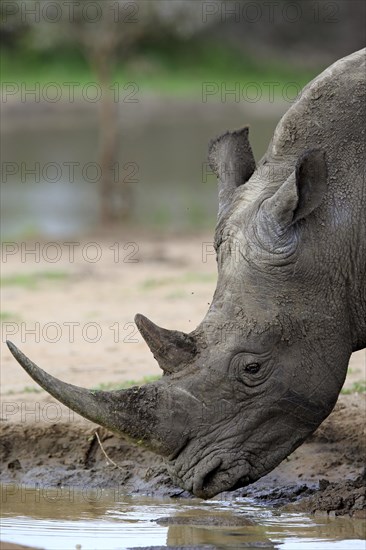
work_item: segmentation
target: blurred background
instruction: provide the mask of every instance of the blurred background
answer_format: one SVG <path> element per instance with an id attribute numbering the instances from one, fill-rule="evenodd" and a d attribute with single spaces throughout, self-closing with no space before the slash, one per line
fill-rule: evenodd
<path id="1" fill-rule="evenodd" d="M 1 238 L 1 341 L 12 340 L 43 365 L 52 367 L 52 374 L 72 383 L 100 389 L 117 389 L 158 375 L 157 367 L 133 320 L 136 312 L 142 312 L 162 326 L 189 332 L 204 318 L 216 285 L 216 261 L 212 243 L 217 209 L 217 183 L 206 162 L 208 140 L 226 130 L 250 124 L 250 139 L 257 161 L 263 155 L 282 114 L 290 107 L 304 85 L 334 61 L 364 46 L 365 1 L 352 0 L 258 1 L 172 0 L 1 0 Z M 23 401 L 47 403 L 48 396 L 18 367 L 5 346 L 1 346 L 2 393 Z M 365 391 L 365 351 L 353 355 L 344 392 Z"/>
<path id="2" fill-rule="evenodd" d="M 362 47 L 365 39 L 365 4 L 362 0 L 304 1 L 194 0 L 77 0 L 3 0 L 1 4 L 1 121 L 2 193 L 1 222 L 2 238 L 63 238 L 118 224 L 147 230 L 190 231 L 213 229 L 216 215 L 216 181 L 206 165 L 207 144 L 210 138 L 227 129 L 249 124 L 252 145 L 257 159 L 264 153 L 276 124 L 304 85 L 333 61 Z"/>

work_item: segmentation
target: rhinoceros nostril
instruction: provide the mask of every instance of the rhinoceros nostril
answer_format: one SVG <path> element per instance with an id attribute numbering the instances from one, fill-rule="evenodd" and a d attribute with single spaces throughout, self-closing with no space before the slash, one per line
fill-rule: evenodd
<path id="1" fill-rule="evenodd" d="M 218 463 L 217 464 L 212 470 L 207 473 L 204 479 L 203 484 L 203 489 L 205 492 L 205 489 L 209 489 L 212 484 L 213 484 L 216 474 L 220 471 L 220 467 L 222 463 L 222 459 L 218 459 Z"/>
<path id="2" fill-rule="evenodd" d="M 193 493 L 197 496 L 204 498 L 208 498 L 214 494 L 209 488 L 218 470 L 222 463 L 222 459 L 218 457 L 215 457 L 210 460 L 206 462 L 196 471 L 193 482 Z"/>

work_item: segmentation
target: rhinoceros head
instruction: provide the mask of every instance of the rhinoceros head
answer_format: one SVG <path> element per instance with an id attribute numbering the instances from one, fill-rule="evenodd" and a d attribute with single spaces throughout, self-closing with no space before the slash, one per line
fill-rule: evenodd
<path id="1" fill-rule="evenodd" d="M 209 160 L 219 179 L 219 216 L 215 238 L 218 267 L 218 284 L 211 306 L 203 322 L 190 334 L 162 329 L 141 315 L 136 315 L 136 324 L 164 373 L 160 380 L 142 387 L 112 392 L 87 390 L 57 380 L 40 369 L 11 344 L 10 348 L 14 356 L 33 378 L 53 396 L 85 417 L 118 433 L 126 435 L 166 457 L 173 478 L 184 488 L 204 498 L 251 483 L 273 469 L 309 435 L 331 411 L 343 382 L 343 374 L 333 368 L 333 361 L 346 365 L 351 352 L 341 339 L 341 331 L 335 331 L 332 308 L 324 307 L 325 301 L 319 298 L 319 289 L 327 290 L 322 284 L 322 269 L 312 270 L 317 252 L 309 246 L 316 227 L 309 230 L 308 219 L 321 204 L 327 191 L 327 173 L 325 153 L 318 149 L 305 151 L 297 158 L 288 158 L 278 167 L 264 158 L 257 170 L 248 140 L 247 128 L 240 131 L 225 134 L 211 143 Z"/>

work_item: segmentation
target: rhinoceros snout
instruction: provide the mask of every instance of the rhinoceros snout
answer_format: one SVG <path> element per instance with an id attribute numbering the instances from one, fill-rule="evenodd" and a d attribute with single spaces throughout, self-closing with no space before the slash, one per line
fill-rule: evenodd
<path id="1" fill-rule="evenodd" d="M 225 465 L 225 461 L 219 456 L 214 456 L 203 460 L 193 468 L 190 469 L 182 475 L 181 470 L 178 474 L 170 468 L 172 477 L 178 484 L 199 498 L 208 499 L 213 497 L 222 492 L 232 490 L 238 487 L 242 487 L 250 483 L 249 470 L 249 465 L 242 465 L 240 469 L 232 465 Z"/>

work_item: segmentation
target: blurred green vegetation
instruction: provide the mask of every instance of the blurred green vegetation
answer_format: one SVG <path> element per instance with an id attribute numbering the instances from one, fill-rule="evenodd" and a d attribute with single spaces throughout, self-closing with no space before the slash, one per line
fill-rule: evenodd
<path id="1" fill-rule="evenodd" d="M 12 312 L 6 311 L 0 311 L 0 322 L 9 322 L 9 321 L 13 322 L 18 321 L 20 320 L 20 316 L 17 314 Z"/>
<path id="2" fill-rule="evenodd" d="M 319 72 L 319 68 L 313 69 L 284 64 L 279 62 L 258 60 L 241 55 L 238 51 L 227 47 L 193 41 L 183 44 L 173 44 L 171 49 L 157 47 L 141 48 L 126 62 L 118 59 L 113 76 L 113 82 L 127 83 L 132 81 L 137 83 L 141 91 L 165 92 L 177 95 L 193 95 L 201 93 L 202 81 L 224 81 L 228 87 L 237 82 L 255 82 L 260 85 L 266 82 L 275 82 L 281 85 L 294 81 L 299 87 L 303 86 Z M 84 84 L 95 80 L 95 76 L 85 58 L 77 48 L 69 49 L 53 49 L 41 52 L 35 50 L 3 47 L 0 52 L 1 68 L 1 78 L 3 82 L 24 83 L 28 85 L 36 83 L 44 84 L 54 82 L 60 85 L 70 81 Z"/>
<path id="3" fill-rule="evenodd" d="M 216 273 L 187 273 L 179 277 L 169 277 L 157 279 L 155 278 L 149 278 L 142 282 L 140 286 L 141 290 L 151 290 L 168 285 L 178 285 L 184 283 L 211 283 L 216 281 Z"/>
<path id="4" fill-rule="evenodd" d="M 343 388 L 341 391 L 342 394 L 364 393 L 366 392 L 366 382 L 365 380 L 361 380 L 353 383 L 350 387 L 347 388 Z"/>
<path id="5" fill-rule="evenodd" d="M 58 281 L 66 279 L 68 277 L 68 273 L 61 271 L 43 271 L 38 273 L 20 273 L 3 277 L 1 278 L 0 283 L 2 287 L 7 286 L 17 286 L 27 288 L 36 288 L 39 283 L 43 281 Z"/>
<path id="6" fill-rule="evenodd" d="M 41 393 L 45 391 L 41 388 L 34 386 L 26 386 L 20 390 L 9 390 L 3 395 L 13 395 L 18 393 L 22 394 L 23 393 Z"/>

